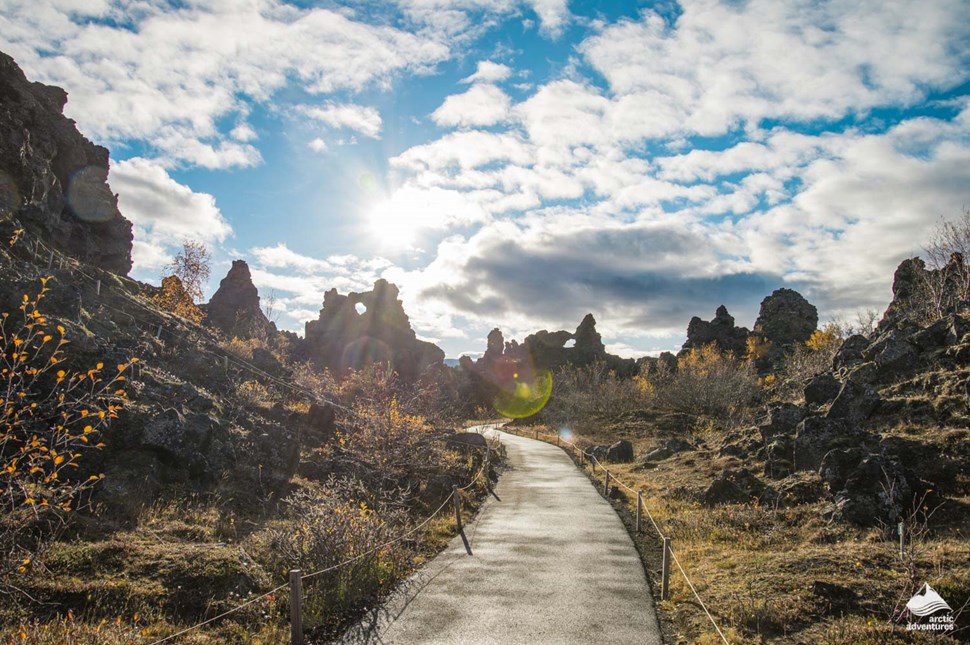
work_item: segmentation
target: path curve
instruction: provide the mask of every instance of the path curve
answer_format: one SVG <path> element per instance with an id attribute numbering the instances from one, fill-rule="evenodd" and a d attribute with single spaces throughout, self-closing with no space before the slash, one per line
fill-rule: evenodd
<path id="1" fill-rule="evenodd" d="M 494 489 L 501 501 L 490 498 L 465 529 L 475 555 L 469 557 L 459 536 L 445 550 L 402 586 L 389 602 L 344 636 L 342 643 L 431 644 L 539 644 L 598 643 L 650 645 L 661 643 L 657 621 L 641 561 L 627 532 L 616 513 L 559 447 L 491 429 L 507 449 L 509 466 Z"/>

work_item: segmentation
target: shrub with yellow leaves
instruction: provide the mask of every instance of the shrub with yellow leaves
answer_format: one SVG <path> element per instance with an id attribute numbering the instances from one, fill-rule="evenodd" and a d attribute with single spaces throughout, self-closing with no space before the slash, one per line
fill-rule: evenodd
<path id="1" fill-rule="evenodd" d="M 176 315 L 196 323 L 201 322 L 205 316 L 204 312 L 196 305 L 192 297 L 183 284 L 179 277 L 173 275 L 162 278 L 161 291 L 151 298 L 159 307 Z"/>
<path id="2" fill-rule="evenodd" d="M 64 328 L 51 322 L 41 311 L 39 305 L 48 291 L 47 278 L 41 278 L 41 291 L 33 298 L 25 294 L 17 315 L 5 313 L 0 317 L 0 386 L 3 390 L 3 408 L 0 414 L 0 580 L 12 573 L 25 573 L 30 564 L 29 549 L 19 539 L 40 522 L 58 519 L 77 508 L 82 493 L 91 488 L 103 475 L 80 475 L 83 452 L 101 448 L 100 433 L 116 418 L 125 401 L 124 374 L 137 359 L 109 368 L 100 363 L 85 371 L 75 371 L 68 366 Z"/>

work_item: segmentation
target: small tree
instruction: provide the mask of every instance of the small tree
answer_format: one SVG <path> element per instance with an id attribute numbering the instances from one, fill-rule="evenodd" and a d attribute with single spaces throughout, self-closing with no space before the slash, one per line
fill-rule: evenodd
<path id="1" fill-rule="evenodd" d="M 194 240 L 185 240 L 182 245 L 182 249 L 166 268 L 166 272 L 179 278 L 183 287 L 195 303 L 201 302 L 204 294 L 203 289 L 210 277 L 211 271 L 211 255 L 207 246 L 202 242 Z"/>
<path id="2" fill-rule="evenodd" d="M 192 296 L 186 290 L 180 279 L 175 275 L 162 278 L 161 291 L 152 298 L 158 306 L 170 312 L 196 323 L 200 323 L 206 314 L 193 302 Z"/>
<path id="3" fill-rule="evenodd" d="M 943 317 L 958 307 L 970 297 L 970 266 L 967 261 L 970 257 L 970 210 L 965 209 L 959 217 L 953 220 L 941 220 L 935 229 L 924 251 L 927 261 L 927 271 L 922 274 L 922 294 L 923 313 L 927 320 L 932 321 Z"/>

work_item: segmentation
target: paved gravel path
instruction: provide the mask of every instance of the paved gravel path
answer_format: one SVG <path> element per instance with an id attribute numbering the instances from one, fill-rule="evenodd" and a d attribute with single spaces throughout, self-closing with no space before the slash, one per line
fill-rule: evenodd
<path id="1" fill-rule="evenodd" d="M 562 450 L 549 444 L 496 431 L 507 450 L 510 468 L 502 474 L 495 491 L 501 501 L 490 499 L 465 529 L 475 555 L 468 556 L 459 537 L 442 553 L 407 582 L 392 600 L 344 637 L 343 643 L 384 643 L 400 645 L 423 643 L 460 644 L 547 644 L 587 643 L 648 645 L 661 642 L 655 613 L 642 566 L 630 537 L 615 512 Z"/>

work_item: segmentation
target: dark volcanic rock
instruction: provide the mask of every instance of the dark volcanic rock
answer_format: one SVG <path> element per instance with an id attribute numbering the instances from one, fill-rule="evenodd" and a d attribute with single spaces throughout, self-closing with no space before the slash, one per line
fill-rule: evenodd
<path id="1" fill-rule="evenodd" d="M 777 346 L 799 345 L 805 343 L 817 328 L 818 316 L 816 307 L 812 305 L 799 293 L 790 289 L 782 288 L 776 290 L 762 301 L 758 318 L 755 324 L 754 331 L 759 333 L 767 340 Z"/>
<path id="2" fill-rule="evenodd" d="M 634 449 L 632 444 L 626 440 L 620 440 L 610 446 L 607 453 L 607 459 L 612 462 L 617 463 L 628 463 L 634 461 Z"/>
<path id="3" fill-rule="evenodd" d="M 687 337 L 682 349 L 681 355 L 692 349 L 698 349 L 713 342 L 721 351 L 730 351 L 740 356 L 746 352 L 746 345 L 750 332 L 745 328 L 735 326 L 735 321 L 723 304 L 716 311 L 715 317 L 709 322 L 701 320 L 698 316 L 693 317 L 688 324 Z"/>
<path id="4" fill-rule="evenodd" d="M 859 423 L 869 418 L 880 402 L 880 398 L 875 388 L 870 385 L 849 379 L 843 384 L 827 415 L 828 419 L 843 419 L 853 423 Z"/>
<path id="5" fill-rule="evenodd" d="M 745 468 L 737 471 L 727 470 L 714 480 L 702 496 L 702 500 L 705 505 L 711 506 L 735 503 L 747 503 L 762 496 L 766 490 L 766 486 L 754 475 Z"/>
<path id="6" fill-rule="evenodd" d="M 92 143 L 78 132 L 73 121 L 63 116 L 62 111 L 67 101 L 67 93 L 62 89 L 28 81 L 13 59 L 0 51 L 0 217 L 11 216 L 18 218 L 28 231 L 68 254 L 90 264 L 124 275 L 131 270 L 132 224 L 118 211 L 117 200 L 107 183 L 109 168 L 109 150 Z"/>
<path id="7" fill-rule="evenodd" d="M 478 433 L 470 432 L 462 432 L 449 436 L 447 439 L 448 446 L 453 448 L 472 449 L 479 449 L 483 450 L 487 449 L 487 442 L 484 436 Z"/>
<path id="8" fill-rule="evenodd" d="M 315 403 L 311 403 L 305 419 L 305 423 L 306 429 L 305 433 L 315 444 L 320 445 L 327 443 L 335 437 L 337 431 L 335 410 L 332 405 L 328 404 L 319 405 Z"/>
<path id="9" fill-rule="evenodd" d="M 307 322 L 305 336 L 312 360 L 319 366 L 328 368 L 338 374 L 373 364 L 388 364 L 406 381 L 414 381 L 429 367 L 444 365 L 444 352 L 434 344 L 417 339 L 399 297 L 399 288 L 383 279 L 375 281 L 373 291 L 341 295 L 333 288 L 325 294 L 319 319 Z M 359 313 L 358 304 L 364 310 Z"/>
<path id="10" fill-rule="evenodd" d="M 817 470 L 825 456 L 833 449 L 858 447 L 872 443 L 872 436 L 860 430 L 844 419 L 833 419 L 821 417 L 809 417 L 799 424 L 794 441 L 794 465 L 797 470 Z"/>
<path id="11" fill-rule="evenodd" d="M 144 426 L 141 441 L 142 446 L 156 451 L 166 458 L 175 461 L 188 468 L 189 472 L 195 475 L 212 475 L 228 466 L 231 458 L 228 434 L 223 427 L 210 416 L 205 414 L 168 409 L 157 415 Z"/>
<path id="12" fill-rule="evenodd" d="M 219 289 L 214 293 L 210 301 L 205 307 L 206 314 L 205 323 L 224 331 L 228 336 L 246 339 L 255 338 L 268 338 L 275 330 L 275 325 L 269 322 L 260 307 L 260 298 L 256 288 L 252 281 L 250 270 L 246 262 L 242 260 L 234 260 L 227 276 L 221 280 Z"/>
<path id="13" fill-rule="evenodd" d="M 855 448 L 839 449 L 832 450 L 823 458 L 819 468 L 819 475 L 828 485 L 833 494 L 843 489 L 850 476 L 867 454 L 863 449 L 856 447 Z"/>
<path id="14" fill-rule="evenodd" d="M 804 389 L 804 396 L 806 404 L 811 405 L 824 405 L 834 400 L 839 393 L 841 388 L 841 384 L 830 372 L 825 372 L 809 380 Z"/>
<path id="15" fill-rule="evenodd" d="M 852 471 L 841 490 L 835 496 L 836 506 L 845 520 L 860 526 L 874 526 L 880 523 L 895 524 L 914 500 L 913 477 L 897 462 L 880 455 L 869 455 Z"/>
<path id="16" fill-rule="evenodd" d="M 696 449 L 694 445 L 687 441 L 679 438 L 672 438 L 666 442 L 663 446 L 652 451 L 643 457 L 643 461 L 647 462 L 654 461 L 660 461 L 668 458 L 677 453 Z"/>
<path id="17" fill-rule="evenodd" d="M 858 334 L 849 337 L 842 343 L 833 360 L 833 369 L 838 370 L 849 367 L 863 361 L 863 352 L 869 347 L 869 340 L 864 336 Z"/>

